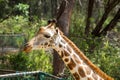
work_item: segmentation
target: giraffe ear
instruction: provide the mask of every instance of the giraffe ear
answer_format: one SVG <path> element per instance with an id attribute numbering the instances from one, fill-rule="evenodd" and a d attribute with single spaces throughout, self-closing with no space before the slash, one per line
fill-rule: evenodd
<path id="1" fill-rule="evenodd" d="M 48 24 L 53 23 L 57 23 L 57 20 L 55 19 L 50 19 L 49 21 L 48 19 Z"/>

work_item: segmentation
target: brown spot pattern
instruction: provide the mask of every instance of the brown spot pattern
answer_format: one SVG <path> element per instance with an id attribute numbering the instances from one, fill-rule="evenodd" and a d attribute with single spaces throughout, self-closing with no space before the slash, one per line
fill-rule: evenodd
<path id="1" fill-rule="evenodd" d="M 46 45 L 48 45 L 47 41 L 45 44 Z"/>
<path id="2" fill-rule="evenodd" d="M 51 40 L 48 42 L 53 43 L 53 41 Z"/>
<path id="3" fill-rule="evenodd" d="M 81 77 L 85 77 L 85 73 L 82 67 L 80 67 L 79 66 L 78 71 L 81 76 Z"/>
<path id="4" fill-rule="evenodd" d="M 76 71 L 74 74 L 73 72 L 73 76 L 74 76 L 76 80 L 80 80 L 80 77 Z"/>
<path id="5" fill-rule="evenodd" d="M 90 76 L 88 79 L 89 80 L 93 80 Z M 96 79 L 95 78 L 95 80 L 96 80 Z"/>
<path id="6" fill-rule="evenodd" d="M 70 63 L 67 64 L 71 71 L 76 65 L 75 62 L 71 59 L 70 58 Z"/>
<path id="7" fill-rule="evenodd" d="M 80 60 L 77 58 L 75 54 L 73 54 L 73 57 L 75 61 L 79 64 L 81 64 Z"/>
<path id="8" fill-rule="evenodd" d="M 69 62 L 69 59 L 67 58 L 64 59 L 65 62 Z"/>
<path id="9" fill-rule="evenodd" d="M 62 50 L 61 52 L 61 56 L 63 59 L 64 56 L 64 52 Z"/>
<path id="10" fill-rule="evenodd" d="M 50 47 L 50 44 L 47 46 Z"/>
<path id="11" fill-rule="evenodd" d="M 68 54 L 65 50 L 64 52 L 64 54 L 67 58 L 67 56 L 70 56 L 69 53 Z"/>
<path id="12" fill-rule="evenodd" d="M 60 49 L 62 46 L 60 43 L 59 45 Z"/>

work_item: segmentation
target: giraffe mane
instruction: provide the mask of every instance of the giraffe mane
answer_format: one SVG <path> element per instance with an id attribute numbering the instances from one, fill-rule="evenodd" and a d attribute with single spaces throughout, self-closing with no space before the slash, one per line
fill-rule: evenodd
<path id="1" fill-rule="evenodd" d="M 59 30 L 60 33 L 64 40 L 66 40 L 68 44 L 72 47 L 75 52 L 78 53 L 79 57 L 83 59 L 81 60 L 85 60 L 83 61 L 88 65 L 89 65 L 90 68 L 94 70 L 97 74 L 106 80 L 115 80 L 113 78 L 109 76 L 105 73 L 99 68 L 95 65 L 84 55 L 82 51 L 80 51 L 80 49 L 70 40 L 65 36 L 61 30 Z"/>

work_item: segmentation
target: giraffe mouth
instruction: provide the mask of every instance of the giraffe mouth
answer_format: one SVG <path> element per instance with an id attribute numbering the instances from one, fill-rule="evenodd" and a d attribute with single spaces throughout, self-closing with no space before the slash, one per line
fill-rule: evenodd
<path id="1" fill-rule="evenodd" d="M 32 50 L 32 46 L 28 44 L 24 44 L 26 45 L 24 46 L 23 51 L 27 53 L 31 51 Z"/>

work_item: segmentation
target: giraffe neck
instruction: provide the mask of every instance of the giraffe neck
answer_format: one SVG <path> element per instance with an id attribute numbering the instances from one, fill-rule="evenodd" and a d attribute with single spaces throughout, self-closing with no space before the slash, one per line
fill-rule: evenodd
<path id="1" fill-rule="evenodd" d="M 73 74 L 74 78 L 77 80 L 113 80 L 112 78 L 107 75 L 97 67 L 83 54 L 76 46 L 73 42 L 69 40 L 66 36 L 62 35 L 61 37 L 62 37 L 59 43 L 59 49 L 56 49 L 61 57 L 62 57 L 62 59 L 66 65 L 70 70 L 71 74 Z"/>

